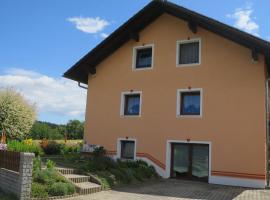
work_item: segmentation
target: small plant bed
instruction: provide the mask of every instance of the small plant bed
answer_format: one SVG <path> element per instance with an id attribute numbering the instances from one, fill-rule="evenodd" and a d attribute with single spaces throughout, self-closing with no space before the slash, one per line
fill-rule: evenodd
<path id="1" fill-rule="evenodd" d="M 47 161 L 45 169 L 41 169 L 41 159 L 37 157 L 34 161 L 33 180 L 32 185 L 31 198 L 45 199 L 50 197 L 61 196 L 73 195 L 75 193 L 75 189 L 74 185 L 65 178 L 58 173 L 54 168 L 55 165 L 53 161 L 49 160 Z"/>
<path id="2" fill-rule="evenodd" d="M 55 162 L 61 166 L 69 167 L 74 168 L 78 170 L 80 174 L 93 175 L 97 177 L 102 183 L 102 187 L 105 189 L 110 189 L 108 188 L 123 186 L 129 184 L 133 184 L 140 183 L 152 180 L 156 180 L 160 178 L 153 167 L 148 165 L 146 162 L 140 160 L 136 161 L 127 160 L 125 161 L 119 160 L 115 161 L 109 157 L 105 156 L 107 152 L 102 148 L 100 149 L 96 149 L 91 157 L 87 158 L 81 159 L 79 155 L 69 155 L 68 157 L 64 157 L 50 158 Z"/>

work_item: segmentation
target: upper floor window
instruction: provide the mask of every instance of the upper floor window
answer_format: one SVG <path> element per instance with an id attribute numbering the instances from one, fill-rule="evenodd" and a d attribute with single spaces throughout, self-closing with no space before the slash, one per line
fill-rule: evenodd
<path id="1" fill-rule="evenodd" d="M 177 65 L 180 66 L 199 65 L 200 63 L 201 58 L 200 43 L 201 43 L 200 39 L 189 39 L 191 40 L 177 41 Z"/>
<path id="2" fill-rule="evenodd" d="M 133 52 L 133 69 L 137 70 L 138 69 L 149 69 L 153 67 L 153 45 L 144 45 L 146 46 L 134 47 Z"/>
<path id="3" fill-rule="evenodd" d="M 193 89 L 189 90 L 183 89 L 182 90 L 178 90 L 177 99 L 177 115 L 181 117 L 182 116 L 200 116 L 202 115 L 201 111 L 202 113 L 201 101 L 202 103 L 201 93 L 202 93 L 201 89 Z"/>
<path id="4" fill-rule="evenodd" d="M 121 113 L 119 113 L 123 116 L 140 116 L 141 108 L 141 92 L 124 92 L 123 94 L 122 92 L 121 103 Z"/>

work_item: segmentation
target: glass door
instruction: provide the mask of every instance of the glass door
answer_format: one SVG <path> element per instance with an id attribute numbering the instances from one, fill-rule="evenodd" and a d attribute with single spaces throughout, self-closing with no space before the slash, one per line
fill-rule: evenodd
<path id="1" fill-rule="evenodd" d="M 195 180 L 208 181 L 209 167 L 209 145 L 203 144 L 181 143 L 173 143 L 171 146 L 171 177 L 176 178 Z"/>
<path id="2" fill-rule="evenodd" d="M 209 149 L 208 145 L 198 144 L 192 144 L 192 178 L 195 179 L 208 181 L 209 169 Z"/>
<path id="3" fill-rule="evenodd" d="M 178 177 L 189 177 L 190 167 L 189 147 L 187 144 L 186 144 L 172 144 L 172 160 L 171 177 L 177 178 Z"/>

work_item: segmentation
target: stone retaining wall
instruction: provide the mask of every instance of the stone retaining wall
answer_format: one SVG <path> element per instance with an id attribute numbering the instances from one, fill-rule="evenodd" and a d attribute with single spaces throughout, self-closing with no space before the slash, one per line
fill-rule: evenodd
<path id="1" fill-rule="evenodd" d="M 20 153 L 20 165 L 19 172 L 12 171 L 4 168 L 0 168 L 0 188 L 5 192 L 13 193 L 15 195 L 21 200 L 26 200 L 30 199 L 31 189 L 32 179 L 33 159 L 36 156 L 32 153 Z"/>

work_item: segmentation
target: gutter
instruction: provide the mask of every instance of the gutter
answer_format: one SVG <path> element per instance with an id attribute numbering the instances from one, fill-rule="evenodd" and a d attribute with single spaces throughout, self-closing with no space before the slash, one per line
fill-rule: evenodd
<path id="1" fill-rule="evenodd" d="M 87 90 L 89 88 L 80 84 L 82 83 L 78 81 L 78 85 L 79 87 Z"/>

